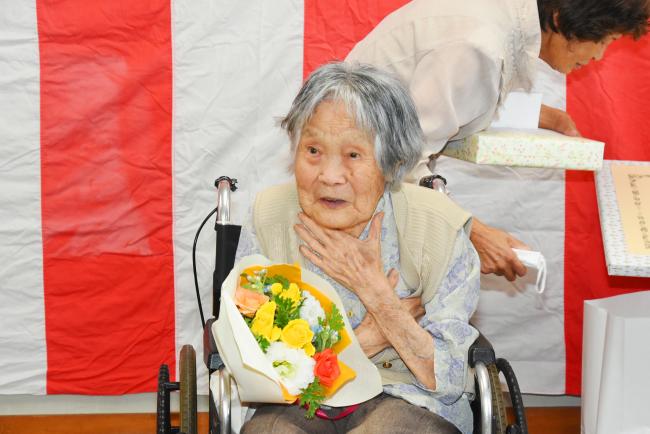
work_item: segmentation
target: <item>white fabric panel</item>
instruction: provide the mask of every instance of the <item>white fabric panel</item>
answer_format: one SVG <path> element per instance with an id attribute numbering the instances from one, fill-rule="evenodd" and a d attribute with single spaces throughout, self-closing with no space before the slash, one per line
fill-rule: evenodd
<path id="1" fill-rule="evenodd" d="M 35 2 L 2 0 L 0 4 L 0 120 L 0 183 L 2 190 L 0 197 L 0 295 L 0 306 L 5 307 L 0 319 L 0 394 L 30 393 L 44 395 L 46 388 L 46 357 L 43 290 L 43 268 L 41 226 L 39 91 L 39 60 L 36 9 Z"/>
<path id="2" fill-rule="evenodd" d="M 216 205 L 216 190 L 213 183 L 218 176 L 225 175 L 239 179 L 239 189 L 232 196 L 232 216 L 235 223 L 241 224 L 255 193 L 266 186 L 288 180 L 289 153 L 287 139 L 276 123 L 287 111 L 302 82 L 304 8 L 301 0 L 268 1 L 260 0 L 242 2 L 234 0 L 173 0 L 174 132 L 173 144 L 174 184 L 174 237 L 177 351 L 185 343 L 193 343 L 199 355 L 200 393 L 207 393 L 207 378 L 202 358 L 202 334 L 193 285 L 191 254 L 192 243 L 200 222 Z M 199 281 L 206 320 L 211 316 L 215 239 L 214 218 L 205 227 L 200 238 L 197 255 Z"/>
<path id="3" fill-rule="evenodd" d="M 447 177 L 453 199 L 488 224 L 507 231 L 545 256 L 548 268 L 546 291 L 541 295 L 534 291 L 520 292 L 503 277 L 482 275 L 483 287 L 500 288 L 499 290 L 482 290 L 479 305 L 472 321 L 492 343 L 498 356 L 508 359 L 515 370 L 522 393 L 563 394 L 565 389 L 564 305 L 564 234 L 565 180 L 564 170 L 481 166 L 441 156 L 436 165 L 436 172 Z M 533 92 L 543 93 L 543 103 L 563 109 L 565 102 L 565 78 L 540 61 Z"/>

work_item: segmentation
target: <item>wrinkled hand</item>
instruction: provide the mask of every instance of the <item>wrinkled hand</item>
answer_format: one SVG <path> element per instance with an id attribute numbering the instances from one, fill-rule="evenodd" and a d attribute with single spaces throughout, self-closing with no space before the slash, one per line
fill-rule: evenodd
<path id="1" fill-rule="evenodd" d="M 384 214 L 379 212 L 372 218 L 368 236 L 366 240 L 360 240 L 342 231 L 323 228 L 305 214 L 300 212 L 299 217 L 301 223 L 294 226 L 295 231 L 305 244 L 300 246 L 300 253 L 329 276 L 356 294 L 364 302 L 369 298 L 379 297 L 391 291 L 388 278 L 384 275 L 380 243 L 381 225 Z"/>
<path id="2" fill-rule="evenodd" d="M 540 114 L 539 127 L 542 128 L 552 130 L 568 136 L 580 137 L 581 135 L 577 128 L 575 123 L 567 112 L 544 105 L 541 106 Z"/>
<path id="3" fill-rule="evenodd" d="M 530 249 L 527 245 L 503 231 L 493 227 L 486 225 L 475 218 L 473 224 L 470 238 L 479 255 L 481 263 L 481 272 L 485 274 L 493 273 L 500 276 L 504 276 L 510 281 L 514 281 L 517 276 L 523 276 L 528 272 L 526 268 L 517 257 L 511 248 Z"/>
<path id="4" fill-rule="evenodd" d="M 378 353 L 390 345 L 379 329 L 373 316 L 368 313 L 359 325 L 354 331 L 360 345 L 367 357 L 371 357 Z M 400 305 L 402 309 L 406 311 L 417 321 L 425 314 L 425 310 L 421 303 L 419 296 L 414 298 L 408 298 L 400 299 Z M 399 277 L 399 273 L 394 269 L 389 272 L 388 278 L 392 288 L 396 287 Z"/>

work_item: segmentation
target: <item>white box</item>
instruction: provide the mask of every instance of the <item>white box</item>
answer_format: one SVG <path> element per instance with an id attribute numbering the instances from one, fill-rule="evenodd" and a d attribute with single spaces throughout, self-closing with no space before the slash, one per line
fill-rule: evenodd
<path id="1" fill-rule="evenodd" d="M 580 137 L 566 136 L 549 130 L 537 129 L 527 130 L 503 128 L 490 128 L 462 140 L 449 142 L 442 153 L 447 156 L 480 164 L 508 166 L 559 168 L 578 170 L 599 170 L 602 165 L 604 149 L 604 143 Z"/>

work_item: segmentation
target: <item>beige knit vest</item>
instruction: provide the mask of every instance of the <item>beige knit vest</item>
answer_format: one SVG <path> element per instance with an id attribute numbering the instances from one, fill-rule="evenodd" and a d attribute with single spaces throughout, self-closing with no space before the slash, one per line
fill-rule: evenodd
<path id="1" fill-rule="evenodd" d="M 408 287 L 417 289 L 413 296 L 421 296 L 423 306 L 434 296 L 442 279 L 446 274 L 458 231 L 463 227 L 469 235 L 470 215 L 442 194 L 426 188 L 403 183 L 399 188 L 390 192 L 398 234 L 400 254 L 400 273 Z M 261 252 L 273 262 L 304 264 L 304 260 L 298 249 L 300 242 L 292 226 L 298 222 L 297 214 L 300 208 L 295 184 L 286 184 L 269 188 L 257 195 L 253 210 L 254 225 Z M 381 353 L 373 359 L 380 371 L 384 384 L 409 383 L 414 379 L 393 349 Z M 391 365 L 391 370 L 381 367 Z"/>

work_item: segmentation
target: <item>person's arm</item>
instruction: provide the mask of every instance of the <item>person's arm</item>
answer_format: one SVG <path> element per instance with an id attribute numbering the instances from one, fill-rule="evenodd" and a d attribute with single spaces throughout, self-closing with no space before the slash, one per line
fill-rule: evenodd
<path id="1" fill-rule="evenodd" d="M 530 249 L 528 246 L 508 233 L 485 224 L 478 219 L 474 217 L 470 238 L 480 258 L 480 268 L 482 273 L 487 274 L 493 273 L 500 276 L 505 276 L 507 280 L 513 281 L 517 278 L 525 275 L 527 271 L 526 268 L 513 251 L 512 248 L 526 249 Z"/>
<path id="2" fill-rule="evenodd" d="M 434 344 L 430 334 L 419 325 L 408 310 L 402 305 L 393 288 L 397 272 L 392 269 L 388 276 L 384 275 L 380 249 L 381 222 L 384 213 L 379 213 L 373 217 L 367 240 L 359 240 L 343 232 L 322 228 L 304 214 L 300 214 L 301 224 L 295 226 L 295 230 L 305 244 L 300 246 L 300 252 L 328 275 L 355 293 L 375 320 L 379 330 L 393 348 L 397 351 L 401 358 L 422 385 L 431 389 L 436 388 L 436 379 L 434 371 Z"/>
<path id="3" fill-rule="evenodd" d="M 372 315 L 366 315 L 360 324 L 353 330 L 362 349 L 369 359 L 386 348 L 390 346 L 390 344 L 381 332 L 376 323 Z M 420 297 L 399 299 L 402 306 L 417 322 L 421 319 L 425 312 L 424 307 L 422 306 Z M 391 283 L 394 288 L 397 283 L 398 274 L 389 275 L 389 280 L 394 279 Z"/>
<path id="4" fill-rule="evenodd" d="M 387 280 L 379 284 L 364 288 L 358 295 L 368 313 L 373 319 L 378 332 L 385 338 L 387 345 L 393 347 L 405 364 L 421 384 L 431 390 L 436 389 L 435 360 L 434 356 L 436 349 L 429 333 L 421 327 L 409 311 L 403 307 L 389 280 L 398 278 L 398 273 L 392 269 Z"/>
<path id="5" fill-rule="evenodd" d="M 575 123 L 568 113 L 562 110 L 541 104 L 539 126 L 541 128 L 552 130 L 566 135 L 580 137 L 581 135 L 577 128 Z"/>
<path id="6" fill-rule="evenodd" d="M 432 390 L 421 384 L 416 383 L 419 387 L 427 389 L 445 404 L 450 404 L 458 400 L 463 393 L 465 386 L 468 351 L 479 333 L 468 323 L 478 304 L 480 282 L 480 266 L 478 257 L 464 230 L 459 230 L 448 269 L 433 298 L 425 304 L 426 313 L 419 322 L 420 326 L 429 333 L 433 339 L 436 350 L 435 361 L 436 389 Z"/>

